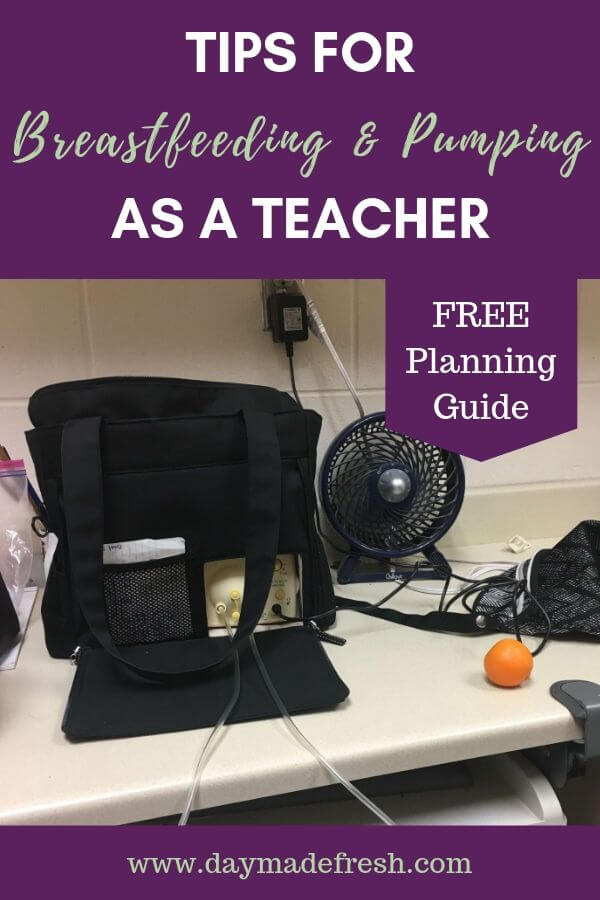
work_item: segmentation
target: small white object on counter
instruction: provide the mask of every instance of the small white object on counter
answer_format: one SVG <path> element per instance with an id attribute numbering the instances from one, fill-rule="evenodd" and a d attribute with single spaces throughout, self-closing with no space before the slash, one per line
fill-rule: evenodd
<path id="1" fill-rule="evenodd" d="M 520 535 L 516 534 L 508 542 L 508 546 L 511 551 L 516 554 L 522 553 L 530 550 L 532 545 L 527 541 Z"/>

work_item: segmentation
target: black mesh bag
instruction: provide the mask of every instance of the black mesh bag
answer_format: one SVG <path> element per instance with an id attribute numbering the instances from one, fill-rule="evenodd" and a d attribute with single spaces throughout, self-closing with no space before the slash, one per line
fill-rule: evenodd
<path id="1" fill-rule="evenodd" d="M 508 601 L 508 587 L 489 587 L 475 601 L 472 608 L 476 613 L 488 617 L 498 630 L 529 635 L 565 635 L 600 638 L 600 521 L 584 521 L 574 528 L 551 549 L 539 551 L 528 562 L 506 574 L 514 579 L 517 591 L 514 604 Z"/>
<path id="2" fill-rule="evenodd" d="M 438 609 L 426 614 L 407 614 L 395 609 L 372 607 L 344 598 L 338 598 L 338 608 L 352 608 L 375 617 L 429 631 L 469 634 L 498 632 L 543 637 L 535 653 L 539 652 L 550 637 L 568 636 L 600 639 L 600 521 L 583 521 L 573 529 L 552 548 L 539 551 L 532 558 L 494 577 L 470 582 Z M 462 601 L 464 612 L 455 612 L 457 601 Z"/>

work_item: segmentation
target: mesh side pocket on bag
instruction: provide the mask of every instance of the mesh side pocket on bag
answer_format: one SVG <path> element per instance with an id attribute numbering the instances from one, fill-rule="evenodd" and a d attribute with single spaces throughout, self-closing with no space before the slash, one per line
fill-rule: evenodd
<path id="1" fill-rule="evenodd" d="M 110 565 L 104 567 L 104 593 L 106 613 L 109 630 L 116 645 L 129 645 L 192 638 L 193 630 L 186 574 L 185 558 L 180 556 L 130 565 Z"/>

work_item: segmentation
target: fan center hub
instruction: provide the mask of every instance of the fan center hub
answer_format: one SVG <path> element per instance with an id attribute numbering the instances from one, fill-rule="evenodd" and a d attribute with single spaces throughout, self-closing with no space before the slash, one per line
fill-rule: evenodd
<path id="1" fill-rule="evenodd" d="M 410 493 L 412 488 L 411 478 L 403 469 L 395 467 L 391 467 L 382 472 L 378 477 L 377 484 L 377 489 L 382 499 L 387 502 L 395 504 L 404 501 Z"/>

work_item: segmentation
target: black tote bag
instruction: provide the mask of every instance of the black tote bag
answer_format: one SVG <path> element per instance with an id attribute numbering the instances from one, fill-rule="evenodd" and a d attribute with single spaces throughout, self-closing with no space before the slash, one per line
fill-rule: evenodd
<path id="1" fill-rule="evenodd" d="M 241 650 L 262 615 L 278 554 L 293 553 L 301 562 L 301 592 L 304 616 L 331 610 L 335 605 L 326 558 L 314 525 L 314 468 L 320 420 L 315 413 L 302 410 L 286 395 L 269 388 L 168 379 L 117 378 L 56 385 L 38 391 L 30 401 L 30 416 L 35 427 L 27 436 L 47 510 L 49 528 L 58 534 L 59 544 L 50 573 L 42 607 L 47 646 L 52 655 L 86 657 L 78 669 L 64 727 L 74 737 L 105 737 L 208 725 L 219 716 L 210 686 L 216 671 L 229 666 L 232 650 L 229 640 L 208 636 L 203 574 L 206 561 L 245 558 L 244 598 L 233 644 Z M 295 666 L 294 657 L 310 659 L 305 703 L 296 690 L 296 711 L 336 703 L 348 694 L 318 643 L 302 627 L 275 631 L 268 639 L 275 682 Z M 114 542 L 183 537 L 186 551 L 179 557 L 115 567 L 103 565 L 103 546 Z M 245 719 L 275 714 L 266 695 L 249 688 L 243 692 L 236 714 Z M 110 726 L 101 726 L 90 712 L 90 692 L 113 700 Z M 181 705 L 181 715 L 173 722 L 175 690 L 196 696 L 192 716 L 189 703 Z M 142 693 L 145 699 L 145 715 L 132 723 Z"/>

